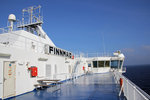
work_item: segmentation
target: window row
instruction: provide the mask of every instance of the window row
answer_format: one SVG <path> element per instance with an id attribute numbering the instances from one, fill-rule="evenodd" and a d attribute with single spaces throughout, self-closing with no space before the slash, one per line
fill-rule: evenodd
<path id="1" fill-rule="evenodd" d="M 111 61 L 93 61 L 93 68 L 107 67 L 116 68 L 120 69 L 122 65 L 123 61 L 121 60 L 113 60 Z"/>
<path id="2" fill-rule="evenodd" d="M 110 61 L 93 61 L 93 68 L 104 67 L 110 67 Z"/>

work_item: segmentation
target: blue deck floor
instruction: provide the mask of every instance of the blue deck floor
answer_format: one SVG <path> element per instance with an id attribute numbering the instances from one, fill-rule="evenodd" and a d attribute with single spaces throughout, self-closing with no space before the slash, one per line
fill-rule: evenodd
<path id="1" fill-rule="evenodd" d="M 120 98 L 118 96 L 119 90 L 119 86 L 116 84 L 115 83 L 114 77 L 113 77 L 112 73 L 108 73 L 106 74 L 100 74 L 86 75 L 79 78 L 75 80 L 71 80 L 66 82 L 62 84 L 60 90 L 54 91 L 54 87 L 52 88 L 48 88 L 41 90 L 34 91 L 30 93 L 25 94 L 11 99 L 12 100 L 120 100 Z"/>

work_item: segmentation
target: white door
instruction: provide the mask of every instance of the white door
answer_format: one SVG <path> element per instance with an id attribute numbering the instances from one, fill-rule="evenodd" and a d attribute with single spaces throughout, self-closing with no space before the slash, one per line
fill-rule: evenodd
<path id="1" fill-rule="evenodd" d="M 16 70 L 15 71 L 16 67 L 16 66 L 15 62 L 4 62 L 4 75 L 3 79 L 4 77 L 3 81 L 4 79 L 3 83 L 4 81 L 3 94 L 4 99 L 5 98 L 13 96 L 15 96 L 15 76 Z"/>

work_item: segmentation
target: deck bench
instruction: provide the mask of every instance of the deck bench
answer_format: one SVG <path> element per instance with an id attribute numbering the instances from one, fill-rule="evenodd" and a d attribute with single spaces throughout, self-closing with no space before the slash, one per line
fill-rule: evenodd
<path id="1" fill-rule="evenodd" d="M 40 88 L 49 87 L 53 87 L 59 85 L 60 85 L 60 88 L 62 83 L 63 82 L 58 82 L 61 80 L 52 80 L 44 79 L 40 79 L 42 80 L 38 80 L 36 81 L 40 83 L 38 84 L 33 85 L 37 88 L 35 89 L 42 87 Z"/>

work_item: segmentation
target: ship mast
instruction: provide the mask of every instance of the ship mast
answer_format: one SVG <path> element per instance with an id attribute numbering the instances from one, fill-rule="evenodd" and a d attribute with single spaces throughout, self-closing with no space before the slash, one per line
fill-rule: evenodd
<path id="1" fill-rule="evenodd" d="M 29 7 L 22 10 L 22 20 L 20 24 L 19 22 L 18 28 L 24 29 L 26 31 L 32 34 L 34 34 L 42 38 L 43 38 L 48 41 L 49 44 L 51 44 L 51 46 L 55 46 L 55 45 L 52 41 L 44 31 L 42 28 L 43 20 L 43 18 L 40 13 L 41 13 L 40 8 L 41 10 L 41 6 L 31 6 L 33 7 Z"/>
<path id="2" fill-rule="evenodd" d="M 38 6 L 33 6 L 26 8 L 22 10 L 22 20 L 20 24 L 19 22 L 18 28 L 20 28 L 24 29 L 29 32 L 34 34 L 37 33 L 37 30 L 36 30 L 39 25 L 40 27 L 43 23 L 43 18 L 40 13 L 41 6 L 40 5 Z M 39 33 L 38 35 L 40 35 Z"/>

